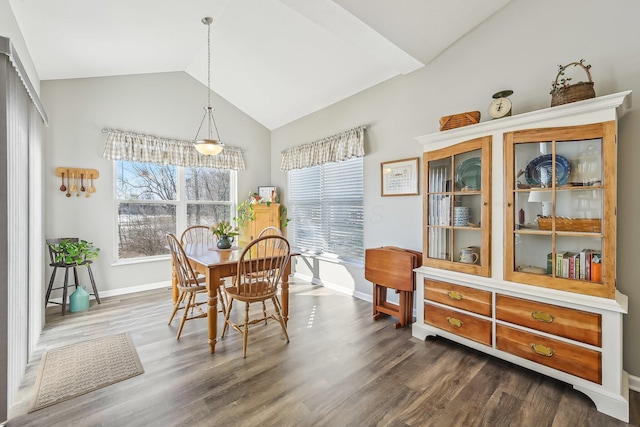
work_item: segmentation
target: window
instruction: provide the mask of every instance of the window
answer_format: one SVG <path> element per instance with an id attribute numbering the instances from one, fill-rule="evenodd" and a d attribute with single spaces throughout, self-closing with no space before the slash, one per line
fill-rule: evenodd
<path id="1" fill-rule="evenodd" d="M 222 220 L 231 221 L 235 201 L 231 196 L 236 194 L 236 172 L 224 169 L 204 168 L 189 168 L 140 162 L 116 161 L 116 193 L 117 259 L 127 259 L 158 256 L 167 254 L 165 233 L 176 233 L 191 225 L 202 224 L 208 225 Z"/>
<path id="2" fill-rule="evenodd" d="M 288 172 L 288 236 L 294 246 L 303 252 L 348 262 L 362 263 L 364 259 L 363 226 L 363 159 L 360 157 L 337 163 L 332 163 L 301 169 L 295 169 Z"/>

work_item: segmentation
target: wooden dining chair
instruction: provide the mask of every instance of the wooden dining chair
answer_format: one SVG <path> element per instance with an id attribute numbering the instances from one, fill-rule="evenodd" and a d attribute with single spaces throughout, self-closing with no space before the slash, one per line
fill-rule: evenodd
<path id="1" fill-rule="evenodd" d="M 184 248 L 191 244 L 206 244 L 208 248 L 215 248 L 218 240 L 218 238 L 211 230 L 209 226 L 203 225 L 194 225 L 185 229 L 181 235 L 180 242 Z M 226 313 L 226 306 L 228 302 L 226 300 L 226 294 L 221 293 L 221 311 Z M 200 281 L 204 283 L 206 279 L 205 276 L 196 272 Z M 221 278 L 220 283 L 221 286 L 225 286 L 225 279 Z"/>
<path id="2" fill-rule="evenodd" d="M 195 244 L 204 243 L 209 244 L 214 248 L 218 240 L 217 236 L 213 234 L 209 227 L 205 225 L 195 225 L 189 227 L 182 232 L 180 239 L 180 241 L 183 246 L 187 244 Z"/>
<path id="3" fill-rule="evenodd" d="M 280 228 L 273 226 L 268 226 L 261 230 L 257 237 L 261 237 L 265 235 L 277 235 L 282 236 L 283 234 Z"/>
<path id="4" fill-rule="evenodd" d="M 173 265 L 177 279 L 177 283 L 179 294 L 168 323 L 170 325 L 178 310 L 183 309 L 184 311 L 177 334 L 177 338 L 179 341 L 185 322 L 188 320 L 207 317 L 207 311 L 199 307 L 207 303 L 207 301 L 196 301 L 197 294 L 206 291 L 206 283 L 198 273 L 194 271 L 187 257 L 183 247 L 174 234 L 168 233 L 167 240 L 171 253 Z M 223 312 L 226 312 L 226 308 L 221 298 L 221 304 L 223 308 Z M 218 288 L 219 297 L 222 298 L 220 288 Z"/>
<path id="5" fill-rule="evenodd" d="M 273 226 L 267 226 L 259 232 L 257 238 L 267 235 L 272 235 L 283 236 L 283 234 L 280 228 Z M 263 300 L 263 312 L 266 313 L 266 304 Z M 267 317 L 265 313 L 265 318 L 264 323 L 267 324 Z"/>
<path id="6" fill-rule="evenodd" d="M 290 244 L 283 236 L 265 235 L 252 241 L 243 251 L 237 265 L 237 272 L 234 277 L 232 285 L 224 289 L 229 298 L 229 303 L 222 334 L 223 339 L 229 326 L 241 333 L 243 337 L 243 358 L 246 358 L 249 326 L 265 321 L 270 317 L 280 324 L 287 343 L 289 338 L 281 311 L 282 307 L 277 295 L 278 287 L 282 273 L 290 258 Z M 235 300 L 245 303 L 244 323 L 240 324 L 235 323 L 230 319 L 233 306 Z M 249 308 L 252 303 L 263 303 L 262 317 L 250 319 Z M 274 312 L 268 312 L 265 308 L 264 302 L 271 300 Z"/>

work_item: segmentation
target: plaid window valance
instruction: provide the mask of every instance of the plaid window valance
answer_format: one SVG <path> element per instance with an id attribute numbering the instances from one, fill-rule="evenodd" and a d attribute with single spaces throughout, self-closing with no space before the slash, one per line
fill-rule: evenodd
<path id="1" fill-rule="evenodd" d="M 194 147 L 192 141 L 177 140 L 117 130 L 105 129 L 107 135 L 103 157 L 112 160 L 123 160 L 139 162 L 147 162 L 166 165 L 173 165 L 189 167 L 203 167 L 241 171 L 245 169 L 242 149 L 225 145 L 224 149 L 220 154 L 213 156 L 202 155 Z"/>
<path id="2" fill-rule="evenodd" d="M 360 126 L 344 132 L 310 143 L 292 147 L 282 151 L 281 171 L 286 172 L 290 170 L 303 168 L 320 165 L 327 163 L 344 161 L 353 158 L 364 157 L 364 134 L 365 126 Z"/>

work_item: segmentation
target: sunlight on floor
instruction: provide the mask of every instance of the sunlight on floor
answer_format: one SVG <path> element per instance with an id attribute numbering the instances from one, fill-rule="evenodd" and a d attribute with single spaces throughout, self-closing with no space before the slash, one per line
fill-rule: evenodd
<path id="1" fill-rule="evenodd" d="M 315 316 L 316 308 L 318 306 L 314 305 L 309 316 L 309 319 L 307 324 L 307 328 L 312 328 Z"/>

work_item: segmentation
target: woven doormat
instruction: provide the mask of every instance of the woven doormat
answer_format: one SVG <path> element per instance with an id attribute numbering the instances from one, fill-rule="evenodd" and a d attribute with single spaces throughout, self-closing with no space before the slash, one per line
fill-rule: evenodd
<path id="1" fill-rule="evenodd" d="M 135 376 L 139 375 L 144 372 L 135 348 L 128 333 L 116 335 L 90 340 L 48 351 L 42 355 L 39 371 L 35 386 L 35 391 L 29 412 L 32 412 Z"/>

